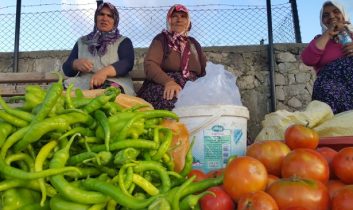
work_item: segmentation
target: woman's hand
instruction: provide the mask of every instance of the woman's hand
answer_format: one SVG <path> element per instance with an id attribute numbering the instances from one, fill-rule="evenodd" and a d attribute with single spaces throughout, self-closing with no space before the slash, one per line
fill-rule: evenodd
<path id="1" fill-rule="evenodd" d="M 92 77 L 90 83 L 90 88 L 93 89 L 94 87 L 98 87 L 102 85 L 106 80 L 108 77 L 112 77 L 116 76 L 116 72 L 113 66 L 106 66 L 95 73 Z"/>
<path id="2" fill-rule="evenodd" d="M 175 97 L 173 96 L 177 97 L 182 88 L 180 87 L 182 86 L 178 85 L 175 81 L 170 81 L 165 84 L 165 90 L 164 88 L 163 98 L 167 100 L 171 100 Z"/>
<path id="3" fill-rule="evenodd" d="M 349 43 L 344 45 L 342 51 L 343 49 L 343 53 L 346 55 L 344 56 L 353 56 L 353 43 Z"/>
<path id="4" fill-rule="evenodd" d="M 93 62 L 91 62 L 91 60 L 85 58 L 82 58 L 74 60 L 73 65 L 73 69 L 77 70 L 75 71 L 86 72 L 90 72 L 92 71 L 94 66 Z"/>

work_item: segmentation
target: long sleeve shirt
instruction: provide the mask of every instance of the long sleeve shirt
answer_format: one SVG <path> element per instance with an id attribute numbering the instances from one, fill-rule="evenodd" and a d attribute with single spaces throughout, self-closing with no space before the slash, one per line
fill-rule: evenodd
<path id="1" fill-rule="evenodd" d="M 118 51 L 117 53 L 119 57 L 119 61 L 115 62 L 111 64 L 114 68 L 116 70 L 117 76 L 117 77 L 126 75 L 132 70 L 134 63 L 134 51 L 132 43 L 130 39 L 126 37 L 121 43 L 119 46 Z M 78 58 L 78 43 L 76 42 L 68 58 L 64 63 L 62 67 L 63 71 L 66 76 L 71 77 L 75 76 L 78 72 L 72 68 L 74 60 Z"/>
<path id="2" fill-rule="evenodd" d="M 303 62 L 305 65 L 314 67 L 314 68 L 317 74 L 318 73 L 322 67 L 331 62 L 335 60 L 344 56 L 342 49 L 342 45 L 340 43 L 336 43 L 334 40 L 330 39 L 327 43 L 323 51 L 316 46 L 316 41 L 319 36 L 316 36 L 303 51 L 301 54 L 301 58 Z"/>
<path id="3" fill-rule="evenodd" d="M 181 57 L 180 53 L 174 51 L 169 49 L 169 52 L 167 53 L 165 47 L 169 48 L 165 39 L 164 35 L 160 32 L 153 40 L 144 59 L 144 70 L 146 75 L 146 79 L 151 80 L 159 84 L 164 85 L 168 82 L 174 80 L 168 76 L 166 72 L 182 71 L 180 65 L 181 61 Z M 201 76 L 205 75 L 206 57 L 199 43 L 193 38 L 189 37 L 191 53 L 189 63 L 189 70 L 196 73 L 196 75 Z M 166 56 L 165 53 L 169 55 Z"/>

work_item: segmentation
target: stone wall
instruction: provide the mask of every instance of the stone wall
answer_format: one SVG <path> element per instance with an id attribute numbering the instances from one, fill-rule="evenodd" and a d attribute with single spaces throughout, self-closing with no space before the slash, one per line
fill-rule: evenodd
<path id="1" fill-rule="evenodd" d="M 204 48 L 206 54 L 209 61 L 215 63 L 224 65 L 226 69 L 234 73 L 237 77 L 237 85 L 240 89 L 243 105 L 249 109 L 250 113 L 250 118 L 248 122 L 248 130 L 251 138 L 255 138 L 258 133 L 261 129 L 261 122 L 270 111 L 270 104 L 271 104 L 269 71 L 267 55 L 267 46 L 255 46 L 215 47 L 210 47 Z M 315 76 L 311 68 L 306 66 L 300 61 L 299 56 L 306 44 L 276 44 L 274 47 L 275 88 L 276 92 L 276 105 L 277 109 L 285 109 L 289 111 L 303 110 L 311 100 L 312 87 Z M 20 53 L 19 58 L 19 70 L 22 72 L 44 72 L 58 70 L 68 55 L 70 51 L 47 51 L 43 52 L 28 52 Z M 0 53 L 0 72 L 12 72 L 12 53 Z M 136 49 L 136 57 L 134 70 L 143 70 L 143 58 L 147 49 Z"/>

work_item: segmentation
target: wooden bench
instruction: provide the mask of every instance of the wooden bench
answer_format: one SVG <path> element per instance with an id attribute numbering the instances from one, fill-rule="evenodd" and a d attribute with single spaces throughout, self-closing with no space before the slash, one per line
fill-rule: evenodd
<path id="1" fill-rule="evenodd" d="M 58 81 L 58 75 L 48 72 L 7 72 L 5 73 L 0 73 L 0 95 L 4 97 L 8 97 L 15 96 L 24 95 L 26 86 L 36 84 L 41 86 L 46 89 L 51 83 Z M 132 70 L 130 74 L 134 83 L 134 88 L 137 92 L 141 86 L 143 81 L 145 77 L 143 70 Z"/>

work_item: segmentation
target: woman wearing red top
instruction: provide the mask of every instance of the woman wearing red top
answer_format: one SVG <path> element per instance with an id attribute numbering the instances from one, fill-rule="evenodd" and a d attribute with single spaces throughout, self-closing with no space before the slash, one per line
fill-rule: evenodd
<path id="1" fill-rule="evenodd" d="M 322 34 L 315 37 L 304 50 L 301 55 L 301 58 L 304 63 L 309 66 L 313 66 L 317 74 L 316 82 L 314 83 L 312 99 L 324 102 L 330 105 L 334 113 L 338 113 L 353 109 L 353 43 L 342 45 L 339 41 L 338 34 L 345 30 L 347 31 L 352 38 L 353 26 L 350 24 L 348 15 L 340 4 L 334 1 L 326 1 L 323 5 L 320 14 L 320 19 L 322 30 Z"/>

